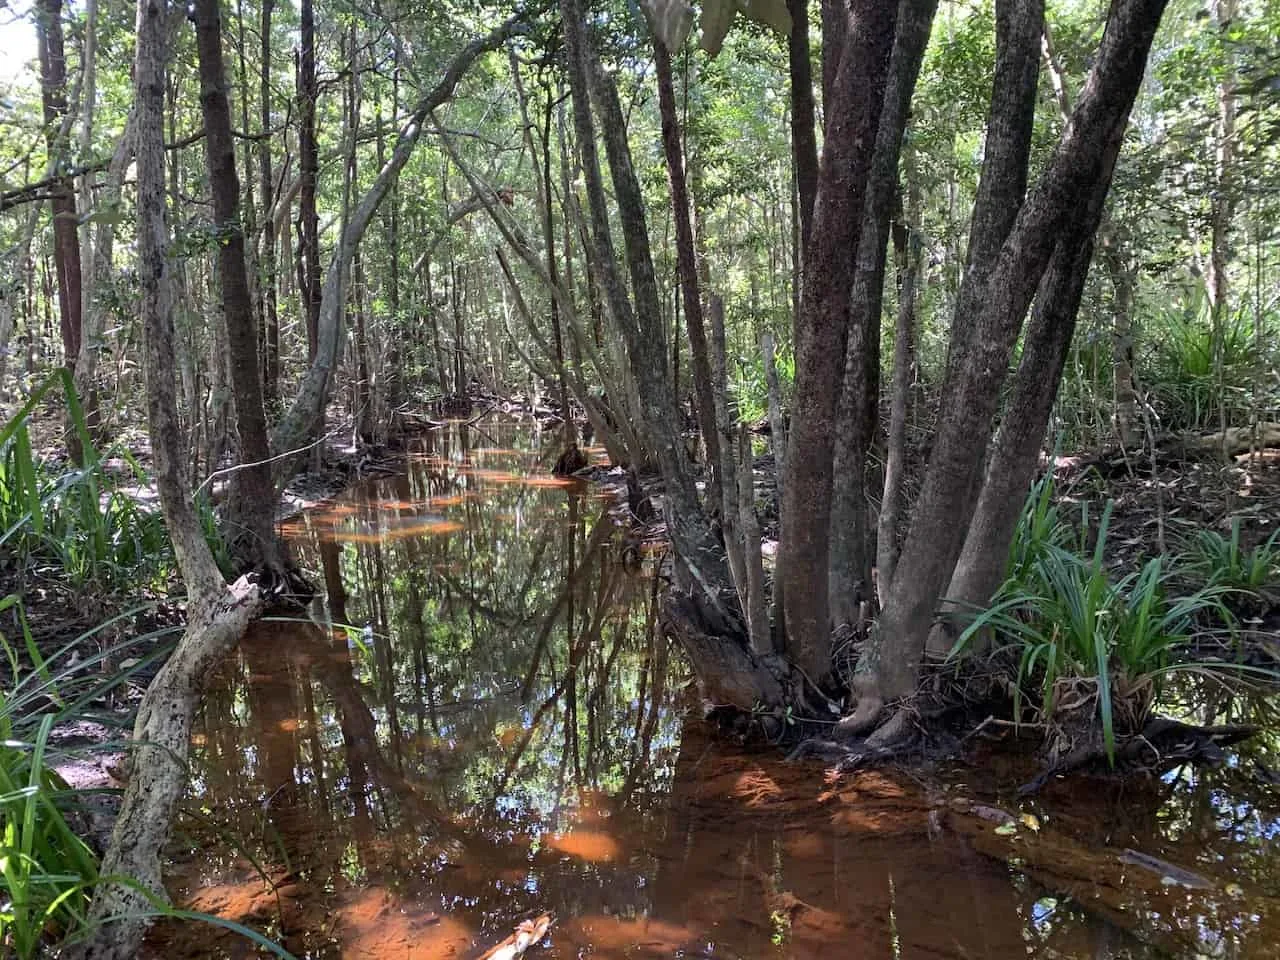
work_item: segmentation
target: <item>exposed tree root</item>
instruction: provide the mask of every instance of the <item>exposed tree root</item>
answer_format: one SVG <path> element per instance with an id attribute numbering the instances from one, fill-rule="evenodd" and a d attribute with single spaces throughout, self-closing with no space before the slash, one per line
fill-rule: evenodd
<path id="1" fill-rule="evenodd" d="M 747 713 L 771 712 L 784 709 L 790 702 L 784 682 L 787 672 L 771 657 L 759 657 L 748 648 L 743 631 L 723 622 L 723 618 L 696 594 L 680 593 L 673 588 L 663 602 L 661 615 L 662 625 L 666 634 L 679 642 L 691 661 L 704 697 L 716 706 L 728 706 Z"/>
<path id="2" fill-rule="evenodd" d="M 1114 767 L 1110 763 L 1100 735 L 1092 731 L 1086 733 L 1075 747 L 1064 753 L 1058 745 L 1050 751 L 1061 759 L 1052 759 L 1036 777 L 1018 789 L 1021 796 L 1037 793 L 1053 778 L 1077 772 L 1114 770 L 1120 773 L 1156 775 L 1179 764 L 1218 764 L 1224 759 L 1223 747 L 1248 739 L 1258 732 L 1258 728 L 1250 725 L 1196 726 L 1155 716 L 1139 732 L 1117 742 Z M 1055 738 L 1060 741 L 1067 735 L 1060 730 Z"/>

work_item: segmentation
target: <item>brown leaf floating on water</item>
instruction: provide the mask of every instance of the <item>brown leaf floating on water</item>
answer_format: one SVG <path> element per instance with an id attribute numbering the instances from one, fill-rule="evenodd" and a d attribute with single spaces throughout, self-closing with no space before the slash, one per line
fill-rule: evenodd
<path id="1" fill-rule="evenodd" d="M 529 948 L 543 939 L 554 922 L 554 914 L 546 913 L 535 918 L 522 921 L 516 928 L 513 934 L 480 956 L 477 960 L 519 960 Z"/>

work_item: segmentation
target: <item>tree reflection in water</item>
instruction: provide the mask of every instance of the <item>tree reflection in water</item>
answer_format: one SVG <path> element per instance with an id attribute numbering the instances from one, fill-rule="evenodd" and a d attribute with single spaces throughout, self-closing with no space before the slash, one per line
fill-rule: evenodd
<path id="1" fill-rule="evenodd" d="M 693 721 L 681 728 L 690 677 L 682 659 L 657 629 L 658 582 L 649 569 L 634 576 L 619 563 L 621 536 L 604 499 L 587 486 L 550 480 L 533 434 L 508 424 L 489 424 L 483 436 L 461 425 L 425 436 L 403 477 L 374 481 L 288 525 L 305 565 L 319 572 L 325 589 L 308 618 L 258 623 L 210 694 L 193 755 L 195 768 L 182 847 L 174 852 L 175 895 L 193 907 L 255 926 L 299 956 L 428 958 L 471 955 L 507 936 L 525 914 L 554 911 L 559 919 L 538 957 L 898 957 L 1146 956 L 1143 942 L 1087 912 L 1088 889 L 1054 889 L 978 853 L 960 836 L 933 828 L 937 801 L 906 780 L 876 772 L 829 784 L 819 769 L 737 749 Z M 209 927 L 168 925 L 155 932 L 149 950 L 166 957 L 248 955 L 247 942 Z M 1204 828 L 1203 790 L 1182 821 L 1188 831 Z M 1147 805 L 1140 830 L 1157 830 L 1162 819 Z"/>

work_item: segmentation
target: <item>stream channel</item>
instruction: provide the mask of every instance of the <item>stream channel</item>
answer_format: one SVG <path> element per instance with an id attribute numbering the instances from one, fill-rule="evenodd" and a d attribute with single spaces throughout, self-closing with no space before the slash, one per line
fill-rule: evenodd
<path id="1" fill-rule="evenodd" d="M 836 779 L 814 763 L 786 763 L 775 747 L 741 748 L 702 724 L 687 665 L 656 627 L 658 557 L 627 538 L 603 489 L 550 476 L 558 436 L 506 419 L 439 428 L 416 441 L 403 475 L 369 480 L 287 522 L 285 532 L 323 590 L 306 618 L 260 622 L 214 678 L 192 742 L 193 779 L 167 869 L 175 903 L 257 929 L 299 957 L 419 960 L 482 958 L 525 918 L 554 912 L 551 929 L 526 958 L 749 958 L 1280 957 L 1279 788 L 1264 783 L 1277 749 L 1267 736 L 1213 771 L 1184 770 L 1150 783 L 1061 780 L 1030 801 L 1013 794 L 1019 779 L 998 759 L 924 771 L 872 770 Z M 206 923 L 169 921 L 156 926 L 145 949 L 150 957 L 248 958 L 263 951 L 238 933 Z M 989 822 L 995 809 L 1028 815 L 1014 824 Z"/>

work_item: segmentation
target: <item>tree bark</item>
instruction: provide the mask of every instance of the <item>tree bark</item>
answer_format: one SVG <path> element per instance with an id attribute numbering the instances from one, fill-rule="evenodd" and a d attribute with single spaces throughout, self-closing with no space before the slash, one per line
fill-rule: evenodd
<path id="1" fill-rule="evenodd" d="M 257 590 L 244 579 L 228 589 L 202 534 L 185 475 L 174 379 L 174 342 L 168 230 L 165 220 L 164 131 L 166 5 L 163 0 L 138 0 L 133 88 L 137 113 L 138 272 L 150 432 L 156 481 L 163 512 L 188 594 L 188 625 L 179 645 L 146 690 L 135 726 L 130 779 L 101 869 L 102 877 L 128 876 L 154 895 L 164 898 L 160 857 L 169 837 L 173 813 L 185 789 L 191 722 L 203 684 L 220 658 L 235 645 L 259 605 Z M 136 956 L 152 910 L 141 890 L 104 879 L 95 889 L 90 911 L 91 938 L 72 951 L 92 960 L 123 960 Z"/>
<path id="2" fill-rule="evenodd" d="M 920 268 L 919 210 L 918 189 L 913 181 L 908 186 L 908 222 L 903 229 L 909 234 L 903 247 L 902 280 L 899 292 L 899 307 L 894 335 L 893 372 L 883 488 L 876 541 L 877 593 L 882 604 L 886 599 L 888 585 L 892 583 L 898 556 L 897 542 L 904 503 L 904 474 L 906 447 L 906 434 L 912 376 L 915 366 L 915 320 L 916 290 Z"/>
<path id="3" fill-rule="evenodd" d="M 219 0 L 195 0 L 193 8 L 197 47 L 208 174 L 214 214 L 214 227 L 218 234 L 217 259 L 239 447 L 239 465 L 231 476 L 225 523 L 225 540 L 240 570 L 281 570 L 282 560 L 274 522 L 276 499 L 270 462 L 269 441 L 261 387 L 257 332 L 245 260 L 245 233 L 239 215 L 240 188 L 222 48 L 222 30 Z"/>
<path id="4" fill-rule="evenodd" d="M 53 240 L 53 258 L 55 267 L 64 365 L 73 372 L 80 350 L 82 322 L 82 282 L 78 221 L 73 178 L 62 175 L 50 185 Z M 47 151 L 51 167 L 60 168 L 66 166 L 69 145 L 63 131 L 63 122 L 68 110 L 66 85 L 67 73 L 62 22 L 62 0 L 40 0 L 36 20 L 43 118 Z M 73 460 L 80 463 L 84 455 L 74 430 L 67 430 L 67 441 Z"/>
<path id="5" fill-rule="evenodd" d="M 259 311 L 264 327 L 262 334 L 263 355 L 262 372 L 264 402 L 270 404 L 279 398 L 280 348 L 276 274 L 277 270 L 277 233 L 273 226 L 272 210 L 276 202 L 270 131 L 272 127 L 271 92 L 272 25 L 274 0 L 261 0 L 260 15 L 260 68 L 259 85 L 261 137 L 258 144 L 259 184 L 260 204 L 263 212 L 260 299 Z"/>
<path id="6" fill-rule="evenodd" d="M 849 331 L 833 452 L 834 480 L 830 525 L 829 598 L 832 625 L 858 627 L 863 603 L 872 601 L 871 568 L 874 557 L 874 529 L 868 520 L 869 505 L 866 493 L 866 463 L 878 429 L 881 319 L 890 225 L 898 189 L 898 166 L 909 110 L 937 6 L 937 0 L 903 0 L 899 11 L 883 110 L 880 119 L 867 187 L 851 297 Z"/>
<path id="7" fill-rule="evenodd" d="M 831 674 L 828 596 L 828 569 L 833 470 L 833 441 L 847 345 L 850 294 L 861 227 L 866 185 L 881 112 L 896 17 L 896 5 L 870 0 L 853 0 L 850 6 L 846 44 L 830 98 L 808 263 L 805 273 L 796 345 L 796 383 L 782 510 L 785 539 L 781 547 L 789 654 L 815 683 L 821 683 Z"/>
<path id="8" fill-rule="evenodd" d="M 299 279 L 308 348 L 308 360 L 314 362 L 319 348 L 319 331 L 322 297 L 316 193 L 318 173 L 318 152 L 316 122 L 318 88 L 316 76 L 314 0 L 300 0 L 300 50 L 298 63 L 297 102 L 299 118 L 298 136 L 300 173 L 299 209 L 301 274 Z"/>
<path id="9" fill-rule="evenodd" d="M 885 700 L 908 696 L 914 689 L 926 638 L 944 585 L 949 581 L 962 537 L 972 516 L 973 500 L 1013 342 L 1057 242 L 1085 215 L 1079 199 L 1109 185 L 1105 160 L 1112 138 L 1124 129 L 1144 73 L 1146 58 L 1167 0 L 1116 0 L 1112 7 L 1098 56 L 1077 108 L 1040 181 L 1018 213 L 1011 231 L 986 270 L 970 270 L 962 287 L 955 326 L 960 336 L 968 326 L 974 331 L 958 357 L 955 342 L 941 403 L 942 417 L 911 527 L 867 660 L 872 675 L 849 726 L 856 728 L 871 723 Z"/>
<path id="10" fill-rule="evenodd" d="M 1234 177 L 1237 106 L 1236 100 L 1234 68 L 1230 49 L 1225 49 L 1221 82 L 1217 86 L 1218 111 L 1214 129 L 1214 175 L 1210 214 L 1210 253 L 1205 282 L 1211 316 L 1212 356 L 1218 396 L 1219 431 L 1225 435 L 1227 430 L 1226 359 L 1227 324 L 1229 319 L 1228 250 L 1229 236 L 1236 203 Z M 1238 0 L 1213 0 L 1212 12 L 1214 26 L 1224 35 L 1238 13 Z"/>
<path id="11" fill-rule="evenodd" d="M 814 202 L 819 176 L 815 108 L 809 35 L 809 0 L 787 0 L 793 29 L 788 37 L 788 56 L 790 83 L 792 157 L 798 206 L 799 242 L 801 274 L 793 278 L 793 283 L 800 284 L 805 253 L 809 245 Z"/>
<path id="12" fill-rule="evenodd" d="M 707 487 L 708 502 L 714 505 L 719 501 L 721 488 L 726 481 L 721 474 L 721 441 L 716 429 L 716 403 L 713 391 L 713 374 L 709 357 L 688 189 L 686 181 L 670 55 L 661 38 L 654 34 L 655 65 L 661 121 L 661 132 L 669 182 L 676 237 L 677 266 L 691 353 L 699 426 L 703 437 L 710 475 Z"/>

